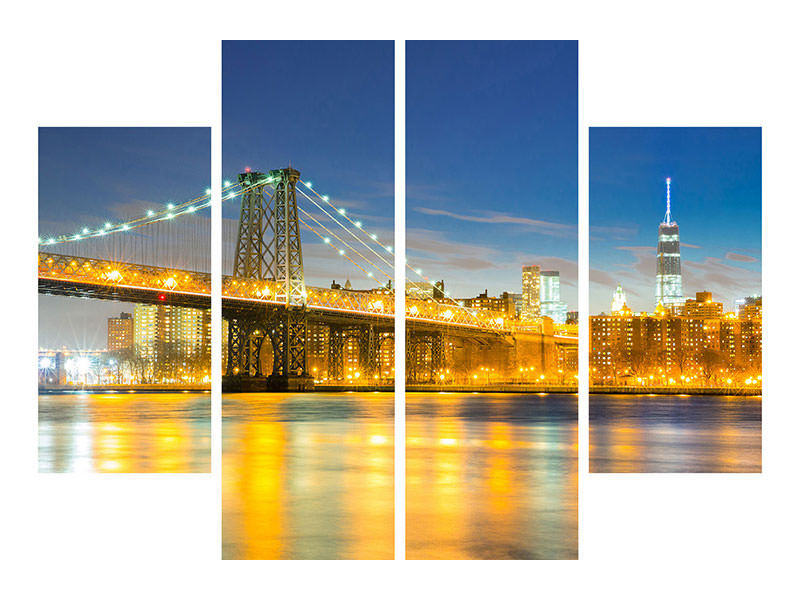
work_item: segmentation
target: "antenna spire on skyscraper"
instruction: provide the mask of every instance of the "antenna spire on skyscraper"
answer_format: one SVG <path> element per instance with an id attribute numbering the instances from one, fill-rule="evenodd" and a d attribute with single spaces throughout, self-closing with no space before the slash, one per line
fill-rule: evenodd
<path id="1" fill-rule="evenodd" d="M 671 223 L 672 219 L 671 218 L 671 207 L 670 190 L 671 178 L 667 177 L 666 180 L 666 211 L 664 223 Z"/>
<path id="2" fill-rule="evenodd" d="M 666 182 L 666 213 L 663 221 L 659 226 L 657 253 L 657 273 L 656 306 L 660 305 L 664 308 L 683 302 L 681 269 L 680 264 L 680 248 L 678 224 L 672 220 L 670 190 L 671 178 L 667 177 Z"/>

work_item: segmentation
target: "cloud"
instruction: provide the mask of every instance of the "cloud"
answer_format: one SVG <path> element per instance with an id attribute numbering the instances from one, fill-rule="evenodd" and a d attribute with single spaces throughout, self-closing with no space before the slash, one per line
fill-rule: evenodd
<path id="1" fill-rule="evenodd" d="M 643 252 L 654 252 L 655 248 L 651 246 L 618 246 L 614 249 L 621 250 L 630 251 L 634 253 Z"/>
<path id="2" fill-rule="evenodd" d="M 474 243 L 450 240 L 443 232 L 433 230 L 412 228 L 407 231 L 407 247 L 409 251 L 409 262 L 415 268 L 421 268 L 424 276 L 428 276 L 432 280 L 445 279 L 447 290 L 455 297 L 471 297 L 487 288 L 492 295 L 507 291 L 521 291 L 521 265 L 526 264 L 538 264 L 545 270 L 557 270 L 561 273 L 562 299 L 572 306 L 577 305 L 577 261 L 555 256 L 511 251 Z"/>
<path id="3" fill-rule="evenodd" d="M 638 227 L 634 226 L 627 227 L 625 226 L 598 226 L 590 225 L 590 239 L 597 241 L 607 239 L 607 238 L 619 240 L 634 238 L 638 233 Z"/>
<path id="4" fill-rule="evenodd" d="M 748 255 L 745 255 L 732 252 L 726 252 L 725 259 L 732 261 L 751 263 L 758 262 L 759 259 Z"/>
<path id="5" fill-rule="evenodd" d="M 442 273 L 457 271 L 472 271 L 488 269 L 498 269 L 506 267 L 499 260 L 500 254 L 496 249 L 486 246 L 447 240 L 442 232 L 430 230 L 413 228 L 408 230 L 406 244 L 408 250 L 411 255 L 410 260 L 415 267 L 421 265 L 427 272 Z"/>
<path id="6" fill-rule="evenodd" d="M 689 296 L 696 291 L 706 290 L 711 291 L 716 299 L 723 301 L 727 304 L 732 303 L 735 298 L 759 292 L 761 288 L 761 273 L 750 269 L 728 264 L 718 257 L 706 257 L 704 262 L 682 261 L 683 288 L 684 295 Z"/>
<path id="7" fill-rule="evenodd" d="M 589 269 L 589 279 L 590 283 L 595 283 L 605 287 L 612 288 L 617 285 L 617 281 L 612 277 L 610 273 L 596 269 Z"/>
<path id="8" fill-rule="evenodd" d="M 499 213 L 489 213 L 484 216 L 476 216 L 456 213 L 449 211 L 424 207 L 414 207 L 413 210 L 429 215 L 444 216 L 463 221 L 496 224 L 502 224 L 521 225 L 528 230 L 545 235 L 549 235 L 557 237 L 577 237 L 577 225 L 558 223 Z"/>
<path id="9" fill-rule="evenodd" d="M 693 261 L 682 257 L 681 263 L 683 295 L 691 298 L 695 292 L 706 290 L 712 292 L 716 300 L 724 302 L 726 308 L 731 309 L 735 298 L 761 292 L 761 273 L 749 267 L 739 266 L 735 263 L 752 264 L 758 260 L 745 255 L 736 255 L 739 259 L 731 258 L 729 251 L 724 258 L 709 256 L 700 261 Z M 632 262 L 617 269 L 604 271 L 590 270 L 590 281 L 594 286 L 590 294 L 590 302 L 593 312 L 605 309 L 606 299 L 610 302 L 611 295 L 617 283 L 622 283 L 628 297 L 628 304 L 634 310 L 652 310 L 653 306 L 656 278 L 656 255 L 654 249 L 648 246 L 618 246 L 617 250 L 626 250 L 634 256 Z M 730 264 L 726 260 L 735 262 Z"/>
<path id="10" fill-rule="evenodd" d="M 696 249 L 700 249 L 702 247 L 701 246 L 688 243 L 684 241 L 681 241 L 680 244 L 681 247 Z"/>

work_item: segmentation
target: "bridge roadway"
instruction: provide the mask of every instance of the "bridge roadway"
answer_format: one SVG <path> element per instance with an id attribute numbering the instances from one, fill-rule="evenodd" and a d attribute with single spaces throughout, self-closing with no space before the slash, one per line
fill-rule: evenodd
<path id="1" fill-rule="evenodd" d="M 160 304 L 198 308 L 211 308 L 211 275 L 208 273 L 43 252 L 38 255 L 38 287 L 41 294 L 68 296 L 151 304 Z M 409 299 L 406 308 L 407 323 L 412 331 L 459 331 L 473 335 L 505 336 L 513 333 L 512 326 L 495 313 L 436 302 Z M 394 293 L 380 290 L 367 292 L 313 287 L 307 287 L 307 307 L 311 316 L 320 316 L 347 322 L 379 322 L 387 327 L 394 318 Z M 285 296 L 274 281 L 255 281 L 222 276 L 222 299 L 224 312 L 252 309 L 259 305 L 285 306 Z"/>

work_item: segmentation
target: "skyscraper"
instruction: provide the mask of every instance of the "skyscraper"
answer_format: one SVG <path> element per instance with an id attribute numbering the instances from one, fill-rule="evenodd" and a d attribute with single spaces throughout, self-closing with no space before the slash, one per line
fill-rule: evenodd
<path id="1" fill-rule="evenodd" d="M 522 272 L 523 318 L 534 318 L 540 316 L 540 268 L 538 265 L 522 266 Z"/>
<path id="2" fill-rule="evenodd" d="M 683 303 L 681 270 L 680 261 L 680 253 L 679 230 L 677 222 L 672 220 L 671 211 L 670 184 L 672 179 L 666 178 L 666 213 L 663 221 L 659 226 L 657 253 L 657 269 L 656 306 L 661 305 L 666 308 L 673 305 Z"/>
<path id="3" fill-rule="evenodd" d="M 567 310 L 567 305 L 560 300 L 560 271 L 542 271 L 540 275 L 540 292 L 541 314 L 550 317 L 555 323 L 564 324 L 566 320 Z"/>

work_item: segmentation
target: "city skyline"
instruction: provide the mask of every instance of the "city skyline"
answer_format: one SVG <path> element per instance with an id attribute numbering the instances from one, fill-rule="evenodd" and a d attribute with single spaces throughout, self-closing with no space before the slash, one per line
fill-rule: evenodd
<path id="1" fill-rule="evenodd" d="M 490 295 L 522 291 L 521 266 L 538 264 L 542 270 L 560 270 L 562 298 L 572 310 L 577 310 L 577 41 L 536 42 L 406 42 L 407 251 L 409 263 L 433 281 L 444 279 L 446 291 L 454 298 L 472 297 L 488 288 Z"/>
<path id="2" fill-rule="evenodd" d="M 609 313 L 614 292 L 620 283 L 626 292 L 628 306 L 635 312 L 652 312 L 655 307 L 656 272 L 658 229 L 666 210 L 665 180 L 670 177 L 672 219 L 680 228 L 682 295 L 690 299 L 696 292 L 709 291 L 731 311 L 737 299 L 761 294 L 761 128 L 590 128 L 590 314 Z"/>
<path id="3" fill-rule="evenodd" d="M 39 131 L 39 215 L 38 230 L 43 238 L 76 232 L 85 227 L 101 227 L 105 221 L 117 222 L 144 215 L 147 210 L 172 202 L 179 203 L 202 195 L 210 180 L 210 129 L 182 127 L 126 128 L 109 127 L 63 128 L 41 127 Z M 98 349 L 106 347 L 107 319 L 132 310 L 135 304 L 44 295 L 38 297 L 39 346 L 43 348 Z M 208 260 L 210 265 L 210 238 L 208 243 Z"/>

